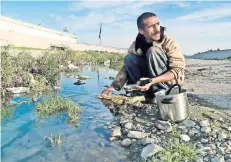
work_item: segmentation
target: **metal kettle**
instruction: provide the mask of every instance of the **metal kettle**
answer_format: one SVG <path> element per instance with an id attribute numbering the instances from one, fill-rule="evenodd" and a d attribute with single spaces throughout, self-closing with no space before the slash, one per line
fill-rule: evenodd
<path id="1" fill-rule="evenodd" d="M 175 84 L 167 91 L 161 91 L 156 93 L 157 104 L 159 111 L 159 115 L 162 120 L 170 120 L 174 122 L 179 122 L 185 120 L 189 115 L 189 104 L 186 91 L 185 89 L 181 89 L 181 87 L 179 84 Z M 177 93 L 173 93 L 171 92 L 174 87 L 175 87 L 178 86 L 178 91 Z"/>

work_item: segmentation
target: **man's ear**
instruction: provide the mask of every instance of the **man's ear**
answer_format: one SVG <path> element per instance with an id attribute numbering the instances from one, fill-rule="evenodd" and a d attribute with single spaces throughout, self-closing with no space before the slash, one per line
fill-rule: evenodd
<path id="1" fill-rule="evenodd" d="M 144 31 L 143 30 L 139 28 L 138 31 L 139 29 L 139 33 L 143 35 Z"/>

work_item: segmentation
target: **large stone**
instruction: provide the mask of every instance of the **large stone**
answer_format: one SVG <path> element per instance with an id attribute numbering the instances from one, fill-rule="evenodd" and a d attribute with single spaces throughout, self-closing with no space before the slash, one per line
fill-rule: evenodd
<path id="1" fill-rule="evenodd" d="M 132 141 L 128 138 L 124 139 L 121 143 L 121 145 L 125 147 L 129 147 L 131 145 Z"/>
<path id="2" fill-rule="evenodd" d="M 6 88 L 7 91 L 14 94 L 27 93 L 31 92 L 30 91 L 30 88 L 26 87 L 13 87 L 11 88 Z"/>
<path id="3" fill-rule="evenodd" d="M 192 127 L 196 125 L 196 123 L 194 121 L 190 120 L 185 120 L 181 123 L 179 124 L 187 127 Z"/>
<path id="4" fill-rule="evenodd" d="M 141 153 L 141 157 L 145 159 L 149 157 L 150 157 L 158 152 L 163 150 L 163 148 L 157 145 L 152 143 L 153 144 L 150 144 L 143 148 L 143 149 Z"/>
<path id="5" fill-rule="evenodd" d="M 130 131 L 127 136 L 129 138 L 140 139 L 145 137 L 147 135 L 143 132 L 135 131 Z"/>
<path id="6" fill-rule="evenodd" d="M 170 122 L 167 121 L 157 120 L 155 124 L 155 125 L 157 128 L 166 132 L 171 132 L 172 131 L 172 127 Z"/>

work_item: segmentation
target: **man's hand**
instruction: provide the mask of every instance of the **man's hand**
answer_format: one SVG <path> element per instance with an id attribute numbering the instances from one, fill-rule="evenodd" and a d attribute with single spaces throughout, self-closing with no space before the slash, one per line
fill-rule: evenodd
<path id="1" fill-rule="evenodd" d="M 144 91 L 148 91 L 149 89 L 152 85 L 152 83 L 149 83 L 144 86 L 136 86 L 136 88 Z"/>
<path id="2" fill-rule="evenodd" d="M 109 87 L 102 91 L 102 92 L 98 97 L 98 98 L 103 99 L 103 98 L 107 99 L 108 96 L 111 96 L 112 92 L 116 89 L 114 87 L 110 86 Z"/>

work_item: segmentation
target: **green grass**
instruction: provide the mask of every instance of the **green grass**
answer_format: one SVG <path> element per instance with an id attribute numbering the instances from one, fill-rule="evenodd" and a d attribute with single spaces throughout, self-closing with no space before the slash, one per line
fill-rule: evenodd
<path id="1" fill-rule="evenodd" d="M 196 159 L 196 156 L 198 152 L 195 145 L 182 143 L 180 142 L 172 142 L 174 143 L 169 143 L 169 145 L 164 149 L 166 150 L 161 151 L 154 155 L 153 160 L 153 162 L 161 161 L 164 162 L 173 162 L 188 161 L 192 161 Z"/>
<path id="2" fill-rule="evenodd" d="M 80 114 L 82 110 L 79 106 L 69 99 L 56 94 L 55 95 L 51 95 L 43 99 L 41 103 L 36 103 L 36 112 L 37 112 L 39 117 L 43 118 L 47 118 L 51 116 L 55 116 L 59 115 L 63 113 L 67 113 L 68 117 L 67 122 L 68 120 L 68 123 L 72 124 L 75 126 L 77 126 L 77 122 L 80 118 Z"/>
<path id="3" fill-rule="evenodd" d="M 69 62 L 80 67 L 86 63 L 92 63 L 92 65 L 102 65 L 106 61 L 110 59 L 111 63 L 110 67 L 119 70 L 122 66 L 123 59 L 125 55 L 124 54 L 103 52 L 96 51 L 86 52 L 78 52 L 68 49 L 64 51 L 55 51 L 49 50 L 45 51 L 43 56 L 38 58 L 33 58 L 28 51 L 20 51 L 18 55 L 14 56 L 11 55 L 9 49 L 12 47 L 8 46 L 9 47 L 2 47 L 1 53 L 2 67 L 2 88 L 24 86 L 28 87 L 33 79 L 30 72 L 35 69 L 39 71 L 38 75 L 41 75 L 37 79 L 45 78 L 46 85 L 55 85 L 60 76 L 61 71 L 69 72 L 73 71 L 67 68 L 68 62 Z M 64 69 L 59 68 L 60 65 L 64 65 Z M 75 72 L 79 70 L 77 69 Z"/>
<path id="4" fill-rule="evenodd" d="M 45 136 L 43 142 L 48 142 L 50 146 L 51 145 L 53 147 L 60 146 L 63 142 L 61 138 L 61 136 L 63 135 L 59 134 L 55 136 L 52 135 L 52 132 L 50 136 Z"/>

